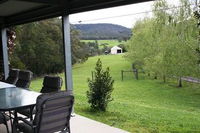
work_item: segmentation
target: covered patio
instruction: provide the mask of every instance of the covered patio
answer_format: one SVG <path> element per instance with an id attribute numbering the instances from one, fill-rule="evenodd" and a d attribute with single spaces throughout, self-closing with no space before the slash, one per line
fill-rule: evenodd
<path id="1" fill-rule="evenodd" d="M 93 132 L 98 133 L 127 133 L 129 132 L 116 128 L 112 127 L 108 125 L 95 121 L 79 115 L 76 115 L 71 118 L 71 132 L 74 133 L 95 133 Z M 1 124 L 3 125 L 0 125 L 0 133 L 7 133 L 6 130 L 5 125 Z"/>
<path id="2" fill-rule="evenodd" d="M 62 16 L 63 40 L 64 56 L 65 68 L 65 78 L 66 90 L 73 90 L 72 72 L 71 51 L 70 30 L 69 15 L 71 14 L 100 9 L 137 3 L 142 2 L 153 1 L 151 0 L 0 0 L 0 39 L 0 75 L 3 75 L 5 79 L 8 77 L 9 69 L 9 65 L 7 43 L 7 36 L 6 29 L 10 27 L 23 24 L 42 20 L 51 18 L 56 17 Z M 80 116 L 76 115 L 72 120 L 72 132 L 86 133 L 97 131 L 103 132 L 116 133 L 121 132 L 119 133 L 126 132 L 119 129 L 113 128 L 109 126 L 96 122 Z M 80 132 L 79 129 L 83 130 Z M 1 133 L 1 128 L 0 131 Z"/>

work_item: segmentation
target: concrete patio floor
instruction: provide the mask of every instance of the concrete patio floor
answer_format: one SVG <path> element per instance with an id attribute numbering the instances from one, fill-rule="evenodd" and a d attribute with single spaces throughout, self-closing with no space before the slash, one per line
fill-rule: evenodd
<path id="1" fill-rule="evenodd" d="M 72 117 L 70 122 L 71 124 L 71 133 L 127 133 L 129 132 L 116 128 L 112 127 L 108 125 L 95 121 L 82 116 L 76 114 L 76 115 Z M 5 126 L 4 125 L 0 125 L 0 133 L 7 133 L 6 130 Z"/>

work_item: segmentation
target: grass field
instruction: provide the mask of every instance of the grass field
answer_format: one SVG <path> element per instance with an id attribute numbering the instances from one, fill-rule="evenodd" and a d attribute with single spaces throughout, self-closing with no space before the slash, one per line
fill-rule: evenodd
<path id="1" fill-rule="evenodd" d="M 120 44 L 124 44 L 126 42 L 124 41 L 120 42 L 117 40 L 97 40 L 100 47 L 101 48 L 102 48 L 104 47 L 100 44 L 104 44 L 107 43 L 108 45 L 106 46 L 111 47 L 116 46 Z M 95 40 L 80 40 L 83 42 L 95 42 Z"/>
<path id="2" fill-rule="evenodd" d="M 169 83 L 165 84 L 158 80 L 153 80 L 143 76 L 138 81 L 134 79 L 132 73 L 126 73 L 125 76 L 124 81 L 121 81 L 120 73 L 121 69 L 126 70 L 130 69 L 131 65 L 120 55 L 104 55 L 106 56 L 93 57 L 83 64 L 78 64 L 73 67 L 73 75 L 75 100 L 75 112 L 82 115 L 95 120 L 103 122 L 112 126 L 116 127 L 135 133 L 166 133 L 170 132 L 177 133 L 181 133 L 185 132 L 190 133 L 200 133 L 200 86 L 191 84 L 185 83 L 183 88 L 177 88 L 174 83 Z M 86 93 L 88 89 L 87 84 L 87 78 L 91 77 L 91 72 L 93 69 L 98 58 L 101 58 L 104 66 L 105 67 L 109 66 L 111 70 L 111 74 L 115 80 L 113 96 L 114 100 L 109 104 L 107 112 L 95 112 L 91 111 L 87 102 Z M 31 87 L 35 90 L 39 91 L 42 83 L 42 79 L 38 78 L 32 82 Z"/>

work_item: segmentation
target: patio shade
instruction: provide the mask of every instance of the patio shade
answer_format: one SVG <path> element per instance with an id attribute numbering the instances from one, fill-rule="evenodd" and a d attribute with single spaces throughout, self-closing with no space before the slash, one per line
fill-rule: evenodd
<path id="1" fill-rule="evenodd" d="M 72 90 L 73 86 L 72 79 L 72 75 L 71 54 L 70 31 L 69 16 L 70 14 L 77 13 L 105 8 L 137 3 L 141 2 L 154 1 L 152 0 L 0 0 L 0 31 L 1 29 L 0 36 L 0 77 L 3 72 L 5 80 L 8 76 L 9 71 L 9 67 L 7 47 L 7 37 L 6 28 L 8 27 L 26 23 L 31 22 L 42 20 L 55 17 L 62 16 L 63 32 L 63 39 L 65 67 L 65 77 L 66 89 L 71 90 Z"/>
<path id="2" fill-rule="evenodd" d="M 0 0 L 0 27 L 2 28 L 19 24 L 23 24 L 26 23 L 40 20 L 65 15 L 87 11 L 105 8 L 123 5 L 137 3 L 142 2 L 153 1 L 151 0 Z"/>

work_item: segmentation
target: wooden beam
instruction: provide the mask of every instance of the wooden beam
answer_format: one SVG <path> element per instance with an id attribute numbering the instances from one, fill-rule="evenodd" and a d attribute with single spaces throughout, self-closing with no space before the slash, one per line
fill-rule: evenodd
<path id="1" fill-rule="evenodd" d="M 4 23 L 4 17 L 1 17 L 0 15 L 0 28 L 2 28 Z"/>
<path id="2" fill-rule="evenodd" d="M 0 0 L 0 4 L 2 4 L 8 1 L 9 0 Z"/>
<path id="3" fill-rule="evenodd" d="M 35 3 L 43 4 L 52 5 L 56 5 L 54 6 L 58 5 L 62 5 L 61 4 L 63 0 L 18 0 L 16 1 L 21 1 Z"/>
<path id="4" fill-rule="evenodd" d="M 79 12 L 95 10 L 105 8 L 119 6 L 136 3 L 142 2 L 153 1 L 153 0 L 12 0 L 14 1 L 21 1 L 30 2 L 41 3 L 41 6 L 37 8 L 28 10 L 24 12 L 20 12 L 20 13 L 5 17 L 4 26 L 6 27 L 15 25 L 22 24 L 30 22 L 37 21 L 50 18 L 61 16 L 64 14 L 81 13 Z M 9 0 L 5 0 L 8 1 L 10 1 Z"/>
<path id="5" fill-rule="evenodd" d="M 46 6 L 44 7 L 43 7 L 29 11 L 22 13 L 7 17 L 5 20 L 6 27 L 12 26 L 14 25 L 23 24 L 25 23 L 37 21 L 46 19 L 60 16 L 64 14 L 65 13 L 66 13 L 64 9 L 65 8 L 60 7 L 56 7 Z"/>
<path id="6" fill-rule="evenodd" d="M 7 27 L 20 24 L 24 24 L 30 22 L 38 21 L 51 18 L 60 16 L 69 14 L 69 5 L 68 0 L 58 0 L 63 4 L 59 5 L 44 5 L 35 9 L 30 10 L 25 12 L 23 12 L 10 16 L 6 17 L 5 22 L 5 26 Z M 28 0 L 23 0 L 26 1 Z M 52 1 L 54 0 L 50 0 Z"/>

